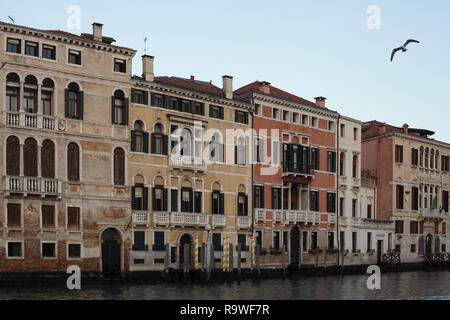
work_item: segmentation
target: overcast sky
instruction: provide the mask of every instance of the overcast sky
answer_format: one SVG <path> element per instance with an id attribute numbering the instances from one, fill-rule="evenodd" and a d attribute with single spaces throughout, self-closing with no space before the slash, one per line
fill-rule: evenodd
<path id="1" fill-rule="evenodd" d="M 144 38 L 149 37 L 147 53 L 156 56 L 155 71 L 157 75 L 188 77 L 194 74 L 198 80 L 211 81 L 220 88 L 223 74 L 233 75 L 235 89 L 255 80 L 268 81 L 273 85 L 309 100 L 317 96 L 326 96 L 328 108 L 362 121 L 377 120 L 398 126 L 408 123 L 412 127 L 426 128 L 437 132 L 434 138 L 450 143 L 450 0 L 420 1 L 386 0 L 258 1 L 244 0 L 142 1 L 132 0 L 124 1 L 43 0 L 39 1 L 16 1 L 4 3 L 0 15 L 1 21 L 8 21 L 8 14 L 16 20 L 16 24 L 45 29 L 59 29 L 75 33 L 90 32 L 92 21 L 104 23 L 104 35 L 114 37 L 118 44 L 139 50 L 134 62 L 133 74 L 141 74 L 141 56 L 144 52 Z M 66 9 L 72 5 L 78 5 L 81 11 L 80 29 L 69 29 L 67 22 L 69 15 Z M 422 44 L 411 44 L 407 53 L 399 52 L 391 64 L 390 55 L 393 48 L 403 44 L 409 37 L 419 40 Z M 381 11 L 380 29 L 369 29 L 366 21 L 376 22 L 375 12 L 367 13 L 367 8 L 375 4 Z"/>

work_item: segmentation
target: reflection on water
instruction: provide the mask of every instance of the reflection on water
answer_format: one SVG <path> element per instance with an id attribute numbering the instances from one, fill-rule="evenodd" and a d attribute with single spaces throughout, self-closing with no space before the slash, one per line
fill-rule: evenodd
<path id="1" fill-rule="evenodd" d="M 442 299 L 450 300 L 450 271 L 437 271 L 433 272 L 419 272 L 389 273 L 382 276 L 382 290 L 372 291 L 368 290 L 366 284 L 369 275 L 360 275 L 288 279 L 284 281 L 280 280 L 265 280 L 258 283 L 250 281 L 245 281 L 240 284 L 236 283 L 206 285 L 202 284 L 185 285 L 181 284 L 139 285 L 107 285 L 100 287 L 85 287 L 78 291 L 70 291 L 65 288 L 48 287 L 32 288 L 0 288 L 0 299 L 81 300 L 103 299 L 108 300 L 176 300 L 180 299 L 199 300 L 308 300 L 324 300 L 349 299 L 353 300 L 366 299 L 374 300 L 383 299 L 429 299 L 433 300 Z"/>

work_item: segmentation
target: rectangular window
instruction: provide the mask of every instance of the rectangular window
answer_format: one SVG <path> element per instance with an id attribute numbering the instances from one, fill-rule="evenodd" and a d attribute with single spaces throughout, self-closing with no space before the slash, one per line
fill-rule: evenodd
<path id="1" fill-rule="evenodd" d="M 7 227 L 10 228 L 20 228 L 22 224 L 21 219 L 21 205 L 19 204 L 8 204 L 7 207 Z"/>
<path id="2" fill-rule="evenodd" d="M 357 199 L 352 199 L 352 217 L 354 217 L 354 219 L 357 215 Z"/>
<path id="3" fill-rule="evenodd" d="M 55 229 L 55 207 L 53 206 L 42 206 L 42 225 L 43 229 Z"/>
<path id="4" fill-rule="evenodd" d="M 352 253 L 356 253 L 357 251 L 357 232 L 353 232 L 352 235 Z"/>
<path id="5" fill-rule="evenodd" d="M 336 211 L 336 194 L 334 193 L 327 193 L 327 212 L 330 213 L 335 213 Z"/>
<path id="6" fill-rule="evenodd" d="M 70 259 L 77 259 L 81 258 L 81 245 L 79 244 L 68 244 L 68 254 Z"/>
<path id="7" fill-rule="evenodd" d="M 238 244 L 242 245 L 241 246 L 241 251 L 248 251 L 247 246 L 247 236 L 244 234 L 238 234 Z"/>
<path id="8" fill-rule="evenodd" d="M 312 250 L 316 250 L 318 247 L 318 233 L 316 232 L 312 232 L 311 235 L 311 248 Z"/>
<path id="9" fill-rule="evenodd" d="M 329 151 L 328 154 L 327 167 L 328 165 L 328 172 L 336 173 L 336 152 L 332 151 Z"/>
<path id="10" fill-rule="evenodd" d="M 25 54 L 29 56 L 39 57 L 38 43 L 34 42 L 26 41 L 25 44 Z"/>
<path id="11" fill-rule="evenodd" d="M 138 104 L 147 105 L 148 103 L 149 102 L 144 100 L 146 96 L 148 100 L 148 93 L 144 91 L 140 90 L 132 89 L 132 94 L 131 98 L 132 102 Z"/>
<path id="12" fill-rule="evenodd" d="M 164 97 L 162 95 L 156 94 L 152 94 L 152 106 L 158 107 L 160 108 L 164 108 Z M 178 103 L 178 100 L 174 100 L 177 101 Z M 173 98 L 172 101 L 174 101 Z"/>
<path id="13" fill-rule="evenodd" d="M 165 251 L 165 233 L 163 232 L 154 232 L 154 236 L 153 251 Z"/>
<path id="14" fill-rule="evenodd" d="M 22 243 L 20 242 L 8 242 L 8 257 L 11 258 L 21 258 L 22 256 Z"/>
<path id="15" fill-rule="evenodd" d="M 191 101 L 183 100 L 182 101 L 182 112 L 189 113 L 190 113 L 193 111 L 191 110 L 192 106 Z"/>
<path id="16" fill-rule="evenodd" d="M 398 163 L 403 163 L 403 146 L 401 145 L 396 145 L 395 148 L 395 162 Z"/>
<path id="17" fill-rule="evenodd" d="M 274 231 L 273 234 L 273 247 L 275 250 L 279 250 L 280 248 L 280 231 Z"/>
<path id="18" fill-rule="evenodd" d="M 416 211 L 419 210 L 419 189 L 416 187 L 412 187 L 411 190 L 411 199 L 412 197 L 411 205 L 411 209 Z"/>
<path id="19" fill-rule="evenodd" d="M 248 124 L 248 113 L 241 111 L 236 111 L 235 118 L 235 122 L 243 124 Z"/>
<path id="20" fill-rule="evenodd" d="M 44 115 L 52 115 L 52 92 L 50 91 L 46 91 L 42 90 L 41 95 L 41 109 Z"/>
<path id="21" fill-rule="evenodd" d="M 54 243 L 42 243 L 42 257 L 45 258 L 55 258 L 56 256 L 56 244 Z"/>
<path id="22" fill-rule="evenodd" d="M 280 164 L 280 141 L 274 140 L 272 142 L 272 166 L 279 166 Z"/>
<path id="23" fill-rule="evenodd" d="M 289 111 L 283 111 L 283 121 L 289 121 Z"/>
<path id="24" fill-rule="evenodd" d="M 307 126 L 308 124 L 308 116 L 306 115 L 302 115 L 302 124 L 303 126 Z"/>
<path id="25" fill-rule="evenodd" d="M 71 230 L 80 230 L 80 208 L 73 207 L 69 207 L 68 210 L 67 221 L 68 229 Z"/>
<path id="26" fill-rule="evenodd" d="M 314 170 L 320 170 L 320 149 L 316 148 L 311 148 L 311 169 Z"/>
<path id="27" fill-rule="evenodd" d="M 416 245 L 415 244 L 411 244 L 411 253 L 415 253 L 416 251 Z"/>
<path id="28" fill-rule="evenodd" d="M 202 193 L 200 192 L 195 192 L 194 195 L 194 212 L 197 213 L 202 213 Z"/>
<path id="29" fill-rule="evenodd" d="M 400 220 L 396 220 L 398 221 L 395 221 L 395 233 L 398 234 L 403 234 L 404 230 L 404 222 Z"/>
<path id="30" fill-rule="evenodd" d="M 442 235 L 446 235 L 447 233 L 447 226 L 446 222 L 442 222 Z M 444 250 L 443 252 L 445 252 Z"/>
<path id="31" fill-rule="evenodd" d="M 315 128 L 318 126 L 318 119 L 316 117 L 312 117 L 311 124 L 312 127 Z"/>
<path id="32" fill-rule="evenodd" d="M 279 188 L 272 188 L 272 208 L 276 210 L 280 210 L 282 206 L 281 197 L 281 189 Z"/>
<path id="33" fill-rule="evenodd" d="M 6 89 L 6 110 L 11 111 L 15 111 L 15 112 L 19 111 L 19 88 L 17 87 L 7 86 Z"/>
<path id="34" fill-rule="evenodd" d="M 214 233 L 213 236 L 213 241 L 214 251 L 222 251 L 222 238 L 221 234 Z"/>
<path id="35" fill-rule="evenodd" d="M 315 212 L 319 212 L 319 192 L 317 191 L 312 191 L 310 194 L 310 210 Z"/>
<path id="36" fill-rule="evenodd" d="M 415 234 L 419 234 L 419 222 L 417 221 L 410 221 L 410 234 L 417 235 Z"/>
<path id="37" fill-rule="evenodd" d="M 354 128 L 354 140 L 357 141 L 358 139 L 358 128 Z"/>
<path id="38" fill-rule="evenodd" d="M 81 51 L 78 51 L 69 49 L 68 52 L 68 63 L 70 64 L 81 65 Z"/>
<path id="39" fill-rule="evenodd" d="M 328 249 L 335 249 L 334 238 L 334 232 L 328 232 Z"/>
<path id="40" fill-rule="evenodd" d="M 122 73 L 126 73 L 126 61 L 122 59 L 119 59 L 115 58 L 114 61 L 114 71 L 117 72 Z"/>
<path id="41" fill-rule="evenodd" d="M 293 113 L 293 122 L 295 123 L 299 123 L 299 114 L 297 113 Z"/>
<path id="42" fill-rule="evenodd" d="M 328 129 L 329 131 L 333 131 L 334 133 L 335 127 L 335 123 L 332 121 L 328 121 Z"/>
<path id="43" fill-rule="evenodd" d="M 303 252 L 307 252 L 308 250 L 308 232 L 306 231 L 305 230 L 302 234 L 302 250 Z"/>
<path id="44" fill-rule="evenodd" d="M 414 166 L 418 166 L 419 164 L 419 151 L 420 150 L 412 148 L 412 157 L 411 164 Z"/>
<path id="45" fill-rule="evenodd" d="M 223 111 L 223 107 L 218 106 L 210 105 L 210 117 L 212 118 L 221 119 L 223 120 L 224 116 L 223 118 L 224 113 Z"/>
<path id="46" fill-rule="evenodd" d="M 272 112 L 273 111 L 272 117 L 273 115 L 273 119 L 278 119 L 279 117 L 279 109 L 273 108 Z"/>
<path id="47" fill-rule="evenodd" d="M 372 250 L 372 233 L 368 232 L 370 233 L 367 233 L 367 250 L 368 252 Z"/>
<path id="48" fill-rule="evenodd" d="M 342 138 L 345 137 L 345 126 L 346 125 L 342 124 L 340 126 L 340 135 Z"/>
<path id="49" fill-rule="evenodd" d="M 448 156 L 442 156 L 441 159 L 441 170 L 445 172 L 449 172 L 450 160 L 449 162 L 450 157 Z"/>
<path id="50" fill-rule="evenodd" d="M 254 202 L 255 208 L 264 208 L 264 186 L 255 186 L 254 189 Z"/>
<path id="51" fill-rule="evenodd" d="M 238 216 L 248 216 L 248 197 L 244 194 L 240 193 L 238 196 Z"/>
<path id="52" fill-rule="evenodd" d="M 19 54 L 21 53 L 21 40 L 17 39 L 8 38 L 7 41 L 7 52 Z"/>
<path id="53" fill-rule="evenodd" d="M 442 194 L 442 210 L 446 213 L 450 212 L 449 211 L 449 191 L 443 191 Z"/>
<path id="54" fill-rule="evenodd" d="M 42 53 L 42 58 L 52 60 L 56 60 L 56 46 L 46 45 L 44 43 Z"/>
<path id="55" fill-rule="evenodd" d="M 340 198 L 339 203 L 339 214 L 342 218 L 343 217 L 345 212 L 344 213 L 344 208 L 345 198 Z"/>
<path id="56" fill-rule="evenodd" d="M 399 210 L 403 210 L 404 208 L 404 187 L 400 185 L 397 185 L 396 188 L 396 208 Z"/>
<path id="57" fill-rule="evenodd" d="M 193 102 L 193 106 L 194 108 L 193 113 L 197 115 L 204 115 L 204 108 L 202 103 L 197 102 Z"/>
<path id="58" fill-rule="evenodd" d="M 373 205 L 369 204 L 367 206 L 367 217 L 368 219 L 372 219 L 372 206 Z"/>

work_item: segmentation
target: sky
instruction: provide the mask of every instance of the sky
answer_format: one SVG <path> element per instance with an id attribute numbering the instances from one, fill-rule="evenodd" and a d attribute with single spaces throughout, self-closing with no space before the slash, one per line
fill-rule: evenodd
<path id="1" fill-rule="evenodd" d="M 124 1 L 42 0 L 38 1 L 13 1 L 2 5 L 0 20 L 8 23 L 8 15 L 14 18 L 16 24 L 47 30 L 62 30 L 78 34 L 92 32 L 92 22 L 104 23 L 104 35 L 116 38 L 116 44 L 139 50 L 133 62 L 133 74 L 140 75 L 142 71 L 141 57 L 144 53 L 144 38 L 148 37 L 147 54 L 155 56 L 155 74 L 162 76 L 175 76 L 188 78 L 193 74 L 198 80 L 211 81 L 221 88 L 223 75 L 233 75 L 235 90 L 255 80 L 266 81 L 279 88 L 312 101 L 317 96 L 327 97 L 327 107 L 344 115 L 363 121 L 377 120 L 401 127 L 405 122 L 414 128 L 425 128 L 436 132 L 435 139 L 450 143 L 450 0 L 423 1 L 409 0 L 350 0 L 286 1 L 246 0 L 141 1 L 133 0 Z M 80 7 L 80 29 L 70 29 L 68 9 L 72 4 Z M 410 44 L 406 53 L 399 52 L 391 63 L 390 56 L 392 49 L 401 45 L 409 38 L 420 40 L 421 44 Z M 377 11 L 367 9 L 376 5 Z"/>

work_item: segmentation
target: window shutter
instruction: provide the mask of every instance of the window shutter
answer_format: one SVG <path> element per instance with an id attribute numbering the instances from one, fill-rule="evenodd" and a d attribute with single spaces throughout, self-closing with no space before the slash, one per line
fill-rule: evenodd
<path id="1" fill-rule="evenodd" d="M 279 193 L 278 202 L 278 207 L 279 209 L 282 208 L 282 199 L 281 194 L 281 189 L 277 189 L 280 190 L 280 191 L 276 191 Z"/>
<path id="2" fill-rule="evenodd" d="M 115 98 L 116 97 L 112 96 L 111 103 L 111 116 L 112 122 L 110 123 L 115 124 L 116 124 L 115 113 Z"/>
<path id="3" fill-rule="evenodd" d="M 216 214 L 214 211 L 214 192 L 212 192 L 211 195 L 211 212 L 212 214 Z"/>
<path id="4" fill-rule="evenodd" d="M 156 211 L 156 192 L 155 188 L 152 188 L 152 210 L 155 211 Z"/>
<path id="5" fill-rule="evenodd" d="M 69 118 L 70 114 L 69 116 L 69 90 L 67 89 L 65 89 L 65 117 L 68 118 Z"/>
<path id="6" fill-rule="evenodd" d="M 148 188 L 143 188 L 143 210 L 148 210 Z"/>
<path id="7" fill-rule="evenodd" d="M 135 89 L 133 88 L 131 88 L 131 101 L 132 103 L 136 103 L 137 101 L 136 102 Z"/>
<path id="8" fill-rule="evenodd" d="M 164 108 L 166 109 L 170 109 L 170 97 L 166 96 L 164 96 L 163 100 Z"/>
<path id="9" fill-rule="evenodd" d="M 127 98 L 124 99 L 123 114 L 123 121 L 122 125 L 124 125 L 128 126 L 129 120 L 129 99 Z"/>
<path id="10" fill-rule="evenodd" d="M 248 216 L 248 195 L 245 196 L 244 211 L 244 216 Z"/>
<path id="11" fill-rule="evenodd" d="M 203 102 L 201 105 L 201 115 L 204 116 L 205 114 L 205 105 Z"/>
<path id="12" fill-rule="evenodd" d="M 168 191 L 169 190 L 165 189 L 163 191 L 163 211 L 166 212 L 167 212 L 168 208 Z"/>
<path id="13" fill-rule="evenodd" d="M 238 112 L 239 111 L 235 110 L 235 122 L 238 122 Z"/>
<path id="14" fill-rule="evenodd" d="M 155 106 L 155 93 L 151 93 L 151 106 Z"/>
<path id="15" fill-rule="evenodd" d="M 85 92 L 81 91 L 79 93 L 79 120 L 83 120 L 84 118 L 84 93 Z"/>
<path id="16" fill-rule="evenodd" d="M 419 243 L 418 254 L 420 255 L 424 255 L 425 253 L 425 240 L 423 236 L 421 238 L 420 236 Z"/>
<path id="17" fill-rule="evenodd" d="M 166 155 L 167 157 L 168 153 L 168 135 L 164 135 L 163 138 L 163 155 Z"/>
<path id="18" fill-rule="evenodd" d="M 258 208 L 257 197 L 256 198 L 257 188 L 259 187 L 255 186 L 253 188 L 253 194 L 254 208 Z"/>
<path id="19" fill-rule="evenodd" d="M 225 205 L 224 194 L 222 193 L 220 193 L 219 199 L 219 203 L 220 209 L 219 213 L 223 215 L 225 214 L 225 210 L 224 209 Z"/>
<path id="20" fill-rule="evenodd" d="M 143 94 L 144 104 L 147 105 L 148 105 L 148 91 L 144 91 Z"/>
<path id="21" fill-rule="evenodd" d="M 178 190 L 171 190 L 171 212 L 177 212 L 178 210 Z"/>
<path id="22" fill-rule="evenodd" d="M 234 147 L 235 151 L 235 164 L 238 164 L 238 147 L 236 146 Z"/>
<path id="23" fill-rule="evenodd" d="M 133 186 L 131 189 L 132 205 L 132 209 L 135 210 L 136 208 L 135 197 L 135 193 L 136 187 Z"/>
<path id="24" fill-rule="evenodd" d="M 190 202 L 188 203 L 190 204 L 189 207 L 189 211 L 190 213 L 194 212 L 193 209 L 194 198 L 193 195 L 193 191 L 191 191 L 193 190 L 189 191 Z"/>
<path id="25" fill-rule="evenodd" d="M 145 132 L 144 134 L 143 132 L 143 148 L 144 153 L 149 153 L 149 133 Z"/>
<path id="26" fill-rule="evenodd" d="M 131 131 L 131 151 L 134 151 L 132 152 L 136 151 L 136 136 L 135 131 Z"/>
<path id="27" fill-rule="evenodd" d="M 151 152 L 152 154 L 156 154 L 156 143 L 155 134 L 152 133 L 151 136 Z"/>
<path id="28" fill-rule="evenodd" d="M 247 111 L 245 114 L 245 124 L 247 124 L 248 126 L 249 122 L 249 115 Z"/>
<path id="29" fill-rule="evenodd" d="M 271 198 L 272 202 L 271 202 L 272 204 L 272 209 L 275 209 L 275 190 L 273 187 L 271 190 L 272 196 L 272 200 Z"/>
<path id="30" fill-rule="evenodd" d="M 220 109 L 220 119 L 222 119 L 223 121 L 224 117 L 224 108 L 222 107 L 220 107 L 219 111 Z"/>
<path id="31" fill-rule="evenodd" d="M 213 118 L 211 117 L 213 117 L 212 112 L 212 105 L 209 105 L 209 117 Z"/>
<path id="32" fill-rule="evenodd" d="M 264 195 L 265 191 L 265 187 L 263 186 L 262 185 L 261 192 L 261 208 L 265 208 L 265 197 Z"/>

